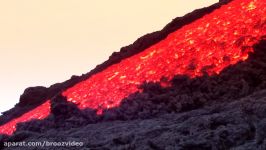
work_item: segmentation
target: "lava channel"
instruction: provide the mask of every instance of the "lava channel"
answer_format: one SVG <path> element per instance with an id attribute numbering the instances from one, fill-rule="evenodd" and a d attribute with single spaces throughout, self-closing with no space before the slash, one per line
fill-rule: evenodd
<path id="1" fill-rule="evenodd" d="M 76 104 L 81 109 L 88 108 L 97 110 L 97 113 L 100 115 L 104 109 L 118 107 L 122 100 L 133 93 L 142 91 L 138 87 L 145 82 L 159 82 L 168 87 L 170 83 L 161 82 L 162 77 L 166 78 L 170 80 L 176 75 L 189 75 L 191 78 L 203 75 L 203 71 L 211 75 L 220 73 L 223 69 L 240 61 L 244 61 L 248 58 L 248 54 L 253 51 L 252 46 L 258 42 L 266 32 L 266 3 L 262 0 L 234 0 L 199 19 L 169 34 L 166 38 L 135 55 L 124 59 L 120 62 L 111 66 L 100 72 L 93 75 L 87 79 L 62 92 L 62 95 L 66 97 L 68 101 Z M 12 134 L 15 130 L 16 123 L 28 121 L 32 119 L 42 119 L 50 114 L 49 101 L 48 102 L 5 124 L 0 127 L 0 133 L 5 134 Z"/>

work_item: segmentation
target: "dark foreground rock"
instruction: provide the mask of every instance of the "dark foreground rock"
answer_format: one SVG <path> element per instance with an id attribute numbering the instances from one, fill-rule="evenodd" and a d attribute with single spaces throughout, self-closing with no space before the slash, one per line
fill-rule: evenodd
<path id="1" fill-rule="evenodd" d="M 213 149 L 222 150 L 226 149 L 243 150 L 266 149 L 266 118 L 266 90 L 262 90 L 251 95 L 236 101 L 221 103 L 216 105 L 208 106 L 188 112 L 180 113 L 174 113 L 164 114 L 152 119 L 140 119 L 125 121 L 120 121 L 102 122 L 95 124 L 90 124 L 75 128 L 70 128 L 67 130 L 63 130 L 52 128 L 43 133 L 28 131 L 25 130 L 17 132 L 11 137 L 7 138 L 8 141 L 52 141 L 73 141 L 84 142 L 84 147 L 78 149 L 92 149 L 98 150 L 103 149 L 144 149 L 191 150 L 204 150 Z M 14 147 L 5 149 L 10 150 L 19 150 L 24 149 L 21 147 Z M 51 149 L 51 147 L 42 148 L 40 147 L 37 149 Z M 26 149 L 35 149 L 37 147 L 27 147 Z M 67 149 L 77 149 L 76 147 L 68 147 Z"/>

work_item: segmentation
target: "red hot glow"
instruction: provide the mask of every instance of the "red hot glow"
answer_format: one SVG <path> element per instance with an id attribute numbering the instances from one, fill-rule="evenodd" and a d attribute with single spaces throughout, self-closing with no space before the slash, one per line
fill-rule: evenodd
<path id="1" fill-rule="evenodd" d="M 13 133 L 16 129 L 16 127 L 17 123 L 24 122 L 34 119 L 43 119 L 47 117 L 50 113 L 50 100 L 47 100 L 45 103 L 37 107 L 31 111 L 30 111 L 15 119 L 14 119 L 7 123 L 1 126 L 0 127 L 0 134 L 9 134 L 9 135 Z"/>
<path id="2" fill-rule="evenodd" d="M 119 63 L 115 64 L 68 89 L 61 94 L 67 97 L 67 100 L 76 104 L 80 109 L 87 108 L 96 109 L 100 115 L 102 110 L 118 106 L 122 99 L 135 92 L 140 91 L 137 87 L 146 81 L 155 82 L 160 82 L 161 77 L 166 77 L 170 79 L 177 74 L 185 74 L 191 77 L 201 76 L 204 68 L 209 68 L 205 71 L 210 75 L 217 74 L 226 67 L 248 58 L 248 53 L 253 51 L 251 46 L 258 42 L 266 32 L 265 26 L 266 22 L 266 3 L 262 0 L 234 0 L 211 13 L 195 21 L 168 35 L 168 37 L 137 54 L 123 60 Z M 50 106 L 49 101 L 44 104 L 25 114 L 20 117 L 13 120 L 4 125 L 0 126 L 0 133 L 11 134 L 15 131 L 15 125 L 20 122 L 24 122 L 33 119 L 44 119 L 50 112 Z"/>
<path id="3" fill-rule="evenodd" d="M 81 108 L 90 108 L 97 109 L 99 114 L 104 109 L 114 107 L 119 105 L 122 99 L 135 92 L 139 91 L 138 86 L 145 81 L 159 82 L 163 76 L 170 79 L 177 74 L 185 74 L 193 77 L 202 75 L 201 69 L 209 67 L 206 71 L 210 74 L 217 74 L 222 70 L 229 65 L 248 58 L 248 53 L 252 51 L 252 45 L 259 41 L 261 36 L 265 34 L 265 22 L 266 6 L 264 0 L 236 0 L 223 6 L 212 13 L 168 35 L 167 38 L 152 46 L 140 53 L 129 58 L 124 59 L 119 63 L 113 65 L 101 72 L 96 74 L 84 81 L 79 83 L 71 88 L 67 89 L 63 94 L 70 101 L 76 104 Z"/>

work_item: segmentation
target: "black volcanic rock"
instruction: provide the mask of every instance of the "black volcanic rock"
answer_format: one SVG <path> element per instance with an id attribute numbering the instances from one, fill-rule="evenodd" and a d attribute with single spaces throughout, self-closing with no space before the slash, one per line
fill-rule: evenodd
<path id="1" fill-rule="evenodd" d="M 172 149 L 189 150 L 198 149 L 202 150 L 211 149 L 216 149 L 220 150 L 227 149 L 235 149 L 239 150 L 254 149 L 259 149 L 263 150 L 266 146 L 265 134 L 264 133 L 265 122 L 266 108 L 266 91 L 262 90 L 251 95 L 237 100 L 231 100 L 231 102 L 223 102 L 182 113 L 170 113 L 162 114 L 154 118 L 123 121 L 102 122 L 95 124 L 88 124 L 78 128 L 70 128 L 67 130 L 56 130 L 51 128 L 45 132 L 39 133 L 28 131 L 19 131 L 7 140 L 18 141 L 22 139 L 25 141 L 56 141 L 56 139 L 60 137 L 60 141 L 67 141 L 71 140 L 83 142 L 86 148 L 95 149 Z M 249 108 L 253 112 L 247 114 Z M 20 148 L 13 148 L 11 149 L 22 149 Z M 30 147 L 27 149 L 35 149 Z"/>
<path id="2" fill-rule="evenodd" d="M 39 103 L 39 101 L 43 101 L 47 99 L 47 93 L 50 91 L 45 87 L 39 86 L 37 87 L 32 87 L 25 89 L 24 93 L 20 96 L 20 101 L 18 105 L 21 106 L 33 105 L 37 103 Z"/>

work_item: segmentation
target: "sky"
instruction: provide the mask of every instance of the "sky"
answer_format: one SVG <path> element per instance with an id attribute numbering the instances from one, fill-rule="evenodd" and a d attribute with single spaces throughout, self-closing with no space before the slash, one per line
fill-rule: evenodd
<path id="1" fill-rule="evenodd" d="M 119 51 L 121 47 L 126 46 L 133 43 L 136 39 L 145 34 L 160 30 L 169 22 L 176 17 L 182 16 L 196 9 L 208 6 L 219 1 L 217 0 L 144 0 L 136 0 L 132 1 L 126 0 L 114 0 L 110 1 L 104 0 L 0 0 L 0 112 L 6 111 L 14 106 L 18 101 L 25 88 L 35 86 L 49 86 L 55 83 L 62 82 L 68 79 L 73 75 L 80 75 L 89 71 L 99 64 L 106 60 L 114 51 Z"/>

